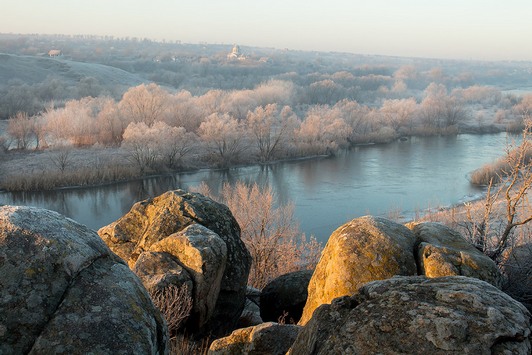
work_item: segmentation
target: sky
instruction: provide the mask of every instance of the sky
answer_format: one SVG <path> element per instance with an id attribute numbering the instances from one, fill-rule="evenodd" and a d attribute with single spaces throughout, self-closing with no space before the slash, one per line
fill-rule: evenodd
<path id="1" fill-rule="evenodd" d="M 532 0 L 404 0 L 275 0 L 261 1 L 239 0 L 74 0 L 2 0 L 0 15 L 0 33 L 87 34 L 145 38 L 172 41 L 179 40 L 185 43 L 217 43 L 299 50 L 329 51 L 398 56 L 486 60 L 532 60 Z"/>

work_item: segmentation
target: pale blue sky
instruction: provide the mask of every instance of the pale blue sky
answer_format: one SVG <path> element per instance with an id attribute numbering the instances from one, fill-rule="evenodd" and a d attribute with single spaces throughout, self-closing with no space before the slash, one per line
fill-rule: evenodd
<path id="1" fill-rule="evenodd" d="M 329 51 L 406 56 L 493 60 L 532 60 L 532 1 L 526 0 L 331 0 L 324 1 L 306 0 L 277 0 L 261 1 L 239 0 L 70 0 L 3 0 L 0 12 L 0 33 L 45 33 L 109 35 L 172 40 L 180 40 L 185 43 L 207 42 L 308 50 Z"/>

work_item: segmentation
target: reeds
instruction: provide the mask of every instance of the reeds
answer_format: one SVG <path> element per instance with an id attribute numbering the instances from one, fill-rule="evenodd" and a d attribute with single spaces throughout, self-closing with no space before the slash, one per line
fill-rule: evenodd
<path id="1" fill-rule="evenodd" d="M 54 170 L 43 170 L 39 172 L 31 174 L 10 174 L 4 177 L 0 184 L 1 189 L 12 192 L 21 191 L 34 191 L 49 190 L 64 187 L 74 187 L 99 185 L 114 182 L 124 181 L 139 177 L 139 171 L 135 167 L 120 165 L 110 165 L 105 167 L 93 168 L 79 168 L 75 170 L 66 170 L 62 172 Z"/>

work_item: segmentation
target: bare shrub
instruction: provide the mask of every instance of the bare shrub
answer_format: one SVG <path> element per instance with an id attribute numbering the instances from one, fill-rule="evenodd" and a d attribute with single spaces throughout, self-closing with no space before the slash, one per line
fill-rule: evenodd
<path id="1" fill-rule="evenodd" d="M 219 200 L 230 208 L 241 228 L 242 238 L 253 259 L 248 282 L 250 286 L 261 289 L 271 280 L 285 273 L 315 268 L 323 246 L 312 237 L 307 240 L 305 236 L 300 234 L 298 226 L 294 220 L 292 204 L 282 205 L 277 205 L 275 195 L 270 187 L 260 187 L 256 184 L 248 185 L 239 181 L 235 186 L 225 184 L 219 197 L 215 198 L 204 183 L 196 190 L 203 194 Z"/>
<path id="2" fill-rule="evenodd" d="M 465 236 L 480 250 L 501 266 L 505 260 L 504 255 L 513 248 L 519 245 L 530 241 L 525 238 L 519 238 L 518 232 L 525 229 L 527 224 L 532 220 L 532 210 L 529 200 L 529 194 L 532 187 L 532 161 L 529 156 L 531 149 L 532 119 L 524 120 L 525 126 L 521 143 L 513 149 L 507 149 L 507 154 L 501 161 L 501 171 L 497 175 L 499 183 L 497 184 L 491 179 L 484 199 L 475 203 L 467 203 L 458 211 L 454 210 L 445 214 L 440 214 L 436 219 L 443 222 L 460 231 Z M 434 216 L 424 218 L 434 218 Z"/>
<path id="3" fill-rule="evenodd" d="M 160 311 L 166 320 L 168 327 L 169 333 L 171 336 L 176 334 L 188 318 L 192 309 L 193 303 L 192 297 L 190 295 L 187 285 L 175 286 L 177 285 L 170 284 L 162 289 L 153 285 L 147 289 L 154 304 Z"/>
<path id="4" fill-rule="evenodd" d="M 138 177 L 138 172 L 136 168 L 120 165 L 110 165 L 98 169 L 89 167 L 85 168 L 80 168 L 70 171 L 61 172 L 45 170 L 36 171 L 31 174 L 10 174 L 4 177 L 0 183 L 0 188 L 11 192 L 18 191 L 30 191 L 49 190 L 60 187 L 71 186 L 81 186 L 96 185 L 111 182 L 117 182 Z"/>
<path id="5" fill-rule="evenodd" d="M 184 355 L 207 355 L 209 348 L 211 342 L 209 338 L 204 338 L 198 341 L 196 341 L 190 337 L 184 334 L 180 334 L 175 337 L 171 338 L 169 342 L 170 348 L 169 354 Z"/>
<path id="6" fill-rule="evenodd" d="M 64 147 L 59 149 L 54 153 L 54 154 L 50 156 L 50 160 L 53 164 L 53 165 L 59 169 L 62 174 L 64 173 L 65 169 L 69 166 L 71 162 L 70 155 L 71 152 L 69 148 Z"/>
<path id="7" fill-rule="evenodd" d="M 514 248 L 506 253 L 504 260 L 502 264 L 502 269 L 507 278 L 506 284 L 503 290 L 517 300 L 523 303 L 530 310 L 532 307 L 532 263 L 529 262 L 532 258 L 532 243 L 527 243 Z"/>

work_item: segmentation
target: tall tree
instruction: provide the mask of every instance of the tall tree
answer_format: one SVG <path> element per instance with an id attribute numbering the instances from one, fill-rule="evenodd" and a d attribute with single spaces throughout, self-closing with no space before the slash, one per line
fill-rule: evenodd
<path id="1" fill-rule="evenodd" d="M 263 107 L 259 106 L 252 112 L 248 112 L 246 122 L 248 131 L 253 135 L 255 144 L 257 148 L 260 162 L 267 162 L 273 160 L 278 152 L 287 144 L 290 134 L 295 128 L 297 124 L 297 118 L 291 112 L 290 108 L 286 106 L 280 114 L 276 104 L 270 104 Z"/>
<path id="2" fill-rule="evenodd" d="M 237 161 L 245 148 L 244 139 L 244 133 L 241 126 L 237 120 L 228 114 L 212 113 L 200 126 L 198 132 L 199 136 L 216 159 L 218 163 L 221 167 L 226 167 Z"/>
<path id="3" fill-rule="evenodd" d="M 143 84 L 130 89 L 124 94 L 119 106 L 121 111 L 128 121 L 137 123 L 142 122 L 149 126 L 152 126 L 156 120 L 161 120 L 167 105 L 169 94 L 157 85 L 152 83 L 147 85 Z"/>

